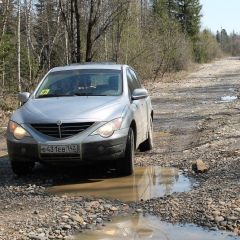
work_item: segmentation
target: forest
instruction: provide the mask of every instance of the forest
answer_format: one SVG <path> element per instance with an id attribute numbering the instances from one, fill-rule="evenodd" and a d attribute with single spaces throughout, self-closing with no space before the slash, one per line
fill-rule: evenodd
<path id="1" fill-rule="evenodd" d="M 240 36 L 233 32 L 229 34 L 222 28 L 216 33 L 212 33 L 210 29 L 201 29 L 201 6 L 199 0 L 0 0 L 0 95 L 9 94 L 15 94 L 22 91 L 27 91 L 31 92 L 47 71 L 54 67 L 81 62 L 100 62 L 107 61 L 128 64 L 136 69 L 143 81 L 155 81 L 166 74 L 187 70 L 192 64 L 208 62 L 226 55 L 231 56 L 236 56 L 240 54 Z"/>

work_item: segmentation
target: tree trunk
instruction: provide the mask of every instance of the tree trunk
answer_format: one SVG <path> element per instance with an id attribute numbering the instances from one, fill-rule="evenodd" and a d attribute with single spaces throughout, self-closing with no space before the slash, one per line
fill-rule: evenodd
<path id="1" fill-rule="evenodd" d="M 21 42 L 20 29 L 21 11 L 21 2 L 22 1 L 18 0 L 18 35 L 17 33 L 18 42 L 17 40 L 18 44 L 17 58 L 18 66 L 18 92 L 21 92 L 21 65 L 20 66 L 21 61 L 21 57 L 20 53 L 21 49 L 21 44 L 20 46 Z"/>
<path id="2" fill-rule="evenodd" d="M 27 0 L 25 0 L 25 8 L 26 14 L 25 12 L 26 18 L 26 33 L 27 49 L 27 54 L 29 69 L 29 81 L 31 88 L 33 84 L 32 79 L 32 66 L 30 54 L 31 44 L 31 30 L 30 32 L 31 26 L 31 14 L 30 14 L 32 10 L 32 0 L 30 0 L 29 4 L 29 8 L 28 5 Z"/>
<path id="3" fill-rule="evenodd" d="M 8 15 L 7 13 L 9 8 L 9 0 L 6 0 L 5 5 L 3 7 L 3 16 L 4 16 L 3 21 L 2 34 L 2 38 L 5 35 L 6 31 L 6 26 Z M 4 88 L 5 82 L 5 57 L 3 57 L 2 60 L 2 85 Z M 1 4 L 3 4 L 2 1 Z M 3 51 L 4 53 L 4 48 Z M 2 42 L 1 43 L 2 45 Z"/>
<path id="4" fill-rule="evenodd" d="M 76 36 L 77 34 L 76 39 L 77 37 L 76 42 L 76 58 L 77 62 L 80 62 L 81 60 L 81 55 L 80 51 L 81 45 L 80 36 L 81 38 L 80 33 L 80 17 L 78 9 L 78 0 L 75 0 L 75 10 L 76 26 L 76 32 L 77 32 Z"/>
<path id="5" fill-rule="evenodd" d="M 90 8 L 90 12 L 88 26 L 87 36 L 86 51 L 86 62 L 91 62 L 92 58 L 92 33 L 94 26 L 96 22 L 96 14 L 98 13 L 95 13 L 95 16 L 93 16 L 94 12 L 94 2 L 95 1 L 91 0 Z"/>

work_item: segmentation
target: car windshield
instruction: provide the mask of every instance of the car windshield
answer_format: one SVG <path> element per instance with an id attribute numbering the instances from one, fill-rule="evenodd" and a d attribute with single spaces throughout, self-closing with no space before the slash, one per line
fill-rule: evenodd
<path id="1" fill-rule="evenodd" d="M 66 96 L 87 96 L 85 95 L 94 96 L 118 96 L 122 94 L 122 76 L 120 70 L 102 69 L 83 69 L 79 70 L 68 70 L 51 72 L 47 75 L 34 96 L 37 98 L 57 97 Z"/>

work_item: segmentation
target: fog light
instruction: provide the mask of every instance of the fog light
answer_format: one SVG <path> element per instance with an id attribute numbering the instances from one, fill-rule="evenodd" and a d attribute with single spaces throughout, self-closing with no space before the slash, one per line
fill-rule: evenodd
<path id="1" fill-rule="evenodd" d="M 101 153 L 105 152 L 106 150 L 104 146 L 100 145 L 99 147 L 98 145 L 98 151 Z"/>

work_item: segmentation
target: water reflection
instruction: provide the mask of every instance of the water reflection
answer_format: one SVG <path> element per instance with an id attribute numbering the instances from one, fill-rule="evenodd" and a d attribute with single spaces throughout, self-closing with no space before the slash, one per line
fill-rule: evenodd
<path id="1" fill-rule="evenodd" d="M 155 138 L 160 137 L 167 137 L 172 136 L 172 134 L 165 132 L 154 132 L 154 136 Z"/>
<path id="2" fill-rule="evenodd" d="M 80 181 L 81 183 L 57 186 L 48 189 L 49 194 L 57 194 L 55 195 L 68 194 L 74 196 L 94 197 L 114 199 L 119 199 L 125 202 L 136 202 L 142 200 L 140 199 L 146 200 L 154 197 L 158 197 L 175 192 L 179 192 L 188 191 L 191 189 L 194 182 L 192 182 L 181 173 L 178 168 L 165 167 L 151 166 L 146 167 L 139 167 L 135 169 L 135 173 L 133 175 L 125 177 L 111 177 L 106 178 L 106 177 L 86 179 Z"/>
<path id="3" fill-rule="evenodd" d="M 221 97 L 221 100 L 225 102 L 231 102 L 237 99 L 239 97 L 235 96 L 223 96 L 225 97 Z"/>
<path id="4" fill-rule="evenodd" d="M 209 239 L 214 240 L 229 240 L 240 239 L 240 238 L 235 235 L 229 236 L 229 233 L 212 231 L 210 232 L 194 225 L 186 225 L 182 226 L 178 225 L 174 225 L 160 221 L 156 216 L 150 216 L 144 217 L 141 215 L 137 216 L 119 217 L 110 223 L 107 223 L 103 226 L 95 231 L 91 231 L 81 234 L 77 235 L 74 239 L 79 240 L 118 240 L 123 239 L 134 240 L 138 239 L 165 240 L 205 240 Z"/>

